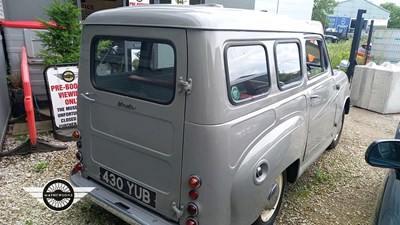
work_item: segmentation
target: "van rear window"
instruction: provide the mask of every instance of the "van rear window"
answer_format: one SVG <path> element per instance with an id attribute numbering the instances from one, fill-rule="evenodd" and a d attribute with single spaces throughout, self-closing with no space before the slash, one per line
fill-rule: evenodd
<path id="1" fill-rule="evenodd" d="M 244 46 L 231 46 L 226 49 L 226 65 L 228 76 L 229 87 L 228 88 L 228 92 L 231 102 L 234 104 L 253 99 L 258 96 L 268 93 L 270 89 L 269 74 L 268 75 L 266 49 L 261 45 L 248 45 Z"/>
<path id="2" fill-rule="evenodd" d="M 93 84 L 95 88 L 106 91 L 127 96 L 141 99 L 163 104 L 168 104 L 173 101 L 175 90 L 175 51 L 172 45 L 168 43 L 151 40 L 138 40 L 116 37 L 96 37 L 93 42 L 92 53 L 94 61 L 92 63 Z"/>

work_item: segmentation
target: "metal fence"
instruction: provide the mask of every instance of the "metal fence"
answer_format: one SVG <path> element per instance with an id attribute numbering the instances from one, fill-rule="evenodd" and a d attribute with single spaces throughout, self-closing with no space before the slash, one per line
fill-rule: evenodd
<path id="1" fill-rule="evenodd" d="M 388 29 L 386 30 L 378 30 L 374 31 L 372 43 L 372 48 L 371 53 L 373 61 L 379 64 L 385 62 L 389 62 L 396 63 L 400 62 L 400 29 Z"/>

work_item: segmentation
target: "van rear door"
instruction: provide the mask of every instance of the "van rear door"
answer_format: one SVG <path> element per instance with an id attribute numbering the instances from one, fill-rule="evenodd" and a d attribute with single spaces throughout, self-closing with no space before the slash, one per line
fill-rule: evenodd
<path id="1" fill-rule="evenodd" d="M 186 80 L 187 74 L 187 61 L 186 30 L 182 29 L 153 28 L 121 26 L 107 26 L 87 25 L 84 30 L 83 40 L 92 40 L 88 43 L 83 42 L 81 57 L 79 89 L 79 128 L 82 134 L 82 149 L 85 168 L 83 176 L 96 180 L 134 202 L 142 205 L 170 218 L 175 217 L 171 205 L 175 203 L 180 206 L 180 191 L 185 100 L 185 93 L 177 84 L 178 79 Z M 86 60 L 90 64 L 82 65 Z"/>

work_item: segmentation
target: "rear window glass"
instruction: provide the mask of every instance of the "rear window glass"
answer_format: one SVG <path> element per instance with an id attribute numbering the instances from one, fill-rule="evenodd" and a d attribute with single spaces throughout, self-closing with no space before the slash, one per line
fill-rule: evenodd
<path id="1" fill-rule="evenodd" d="M 127 96 L 164 104 L 169 104 L 173 99 L 175 91 L 175 52 L 172 44 L 151 40 L 137 40 L 115 37 L 94 38 L 92 56 L 92 65 L 93 83 L 96 88 L 106 91 Z"/>
<path id="2" fill-rule="evenodd" d="M 278 80 L 278 85 L 281 90 L 287 89 L 292 87 L 297 86 L 301 83 L 302 77 L 299 45 L 296 43 L 286 43 L 278 43 L 275 48 L 276 54 L 276 64 Z"/>
<path id="3" fill-rule="evenodd" d="M 252 99 L 268 92 L 270 88 L 269 76 L 268 74 L 266 52 L 264 47 L 260 45 L 247 45 L 245 46 L 230 46 L 226 52 L 226 59 L 229 85 L 228 92 L 230 99 L 233 103 L 237 103 Z"/>

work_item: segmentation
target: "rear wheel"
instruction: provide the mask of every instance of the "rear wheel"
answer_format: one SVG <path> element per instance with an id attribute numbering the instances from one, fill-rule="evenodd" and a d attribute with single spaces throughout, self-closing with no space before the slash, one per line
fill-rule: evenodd
<path id="1" fill-rule="evenodd" d="M 331 143 L 328 147 L 328 150 L 330 150 L 334 148 L 338 145 L 342 132 L 343 128 L 345 114 L 343 109 L 343 112 L 339 122 L 338 123 L 338 131 L 335 135 L 334 138 Z"/>
<path id="2" fill-rule="evenodd" d="M 275 180 L 275 182 L 272 187 L 268 194 L 268 198 L 261 213 L 259 217 L 253 224 L 254 225 L 273 225 L 276 218 L 280 209 L 283 199 L 283 194 L 285 189 L 286 183 L 286 172 L 284 172 L 278 176 Z"/>

